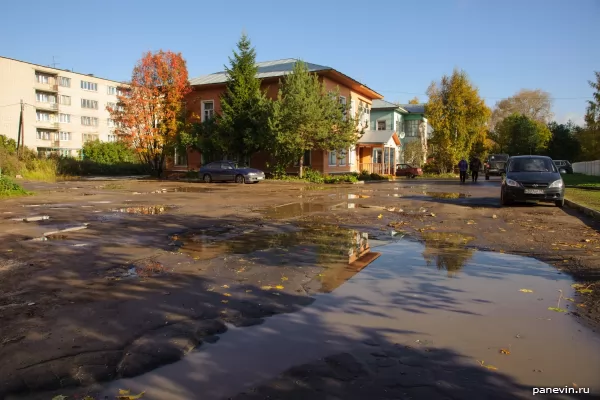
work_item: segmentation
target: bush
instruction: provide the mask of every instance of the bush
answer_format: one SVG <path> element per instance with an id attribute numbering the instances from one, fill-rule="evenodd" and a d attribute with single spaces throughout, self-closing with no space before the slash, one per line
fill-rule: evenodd
<path id="1" fill-rule="evenodd" d="M 343 175 L 331 175 L 324 178 L 324 183 L 328 184 L 345 183 L 351 183 L 358 182 L 358 178 L 356 175 L 352 174 L 345 174 Z"/>
<path id="2" fill-rule="evenodd" d="M 96 175 L 107 175 L 111 176 L 130 175 L 144 175 L 149 173 L 149 169 L 146 164 L 127 162 L 121 162 L 109 164 L 99 163 L 89 159 L 79 160 L 72 158 L 58 158 L 57 160 L 59 173 L 63 175 L 73 175 L 77 176 Z"/>
<path id="3" fill-rule="evenodd" d="M 323 176 L 319 171 L 313 170 L 307 167 L 304 171 L 303 175 L 303 179 L 310 182 L 319 184 L 324 183 L 325 180 Z"/>
<path id="4" fill-rule="evenodd" d="M 82 158 L 100 164 L 108 164 L 139 163 L 139 159 L 135 151 L 122 142 L 109 142 L 91 141 L 84 144 L 82 151 Z"/>
<path id="5" fill-rule="evenodd" d="M 376 180 L 374 181 L 383 180 L 389 180 L 389 178 L 383 175 L 382 175 L 375 173 L 369 173 L 368 171 L 364 170 L 357 176 L 357 180 L 364 181 L 371 181 Z"/>
<path id="6" fill-rule="evenodd" d="M 0 197 L 4 197 L 29 194 L 24 190 L 21 186 L 14 182 L 6 176 L 0 176 Z"/>

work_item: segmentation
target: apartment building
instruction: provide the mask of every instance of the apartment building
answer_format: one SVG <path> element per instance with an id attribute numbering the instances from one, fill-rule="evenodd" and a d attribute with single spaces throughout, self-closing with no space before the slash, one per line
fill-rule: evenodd
<path id="1" fill-rule="evenodd" d="M 0 133 L 17 141 L 19 134 L 19 124 L 22 100 L 23 104 L 23 133 L 20 140 L 27 147 L 37 151 L 42 154 L 56 153 L 66 156 L 78 156 L 84 143 L 91 140 L 116 141 L 114 123 L 105 107 L 118 104 L 117 95 L 128 89 L 123 83 L 76 72 L 29 63 L 0 56 Z"/>

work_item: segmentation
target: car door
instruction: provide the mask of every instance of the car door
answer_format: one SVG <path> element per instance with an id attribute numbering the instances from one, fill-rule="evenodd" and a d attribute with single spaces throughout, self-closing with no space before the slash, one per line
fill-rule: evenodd
<path id="1" fill-rule="evenodd" d="M 403 176 L 407 175 L 408 171 L 408 165 L 406 164 L 400 164 L 399 167 L 399 171 L 401 176 Z"/>
<path id="2" fill-rule="evenodd" d="M 220 173 L 221 177 L 218 179 L 221 180 L 227 181 L 231 181 L 235 180 L 235 170 L 232 164 L 227 162 L 223 162 L 221 164 Z"/>

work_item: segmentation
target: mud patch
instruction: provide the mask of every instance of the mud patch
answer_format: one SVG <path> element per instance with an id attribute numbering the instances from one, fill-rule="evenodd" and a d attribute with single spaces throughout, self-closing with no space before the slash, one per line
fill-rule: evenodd
<path id="1" fill-rule="evenodd" d="M 191 186 L 192 187 L 182 187 L 170 188 L 166 190 L 167 192 L 172 193 L 210 193 L 215 192 L 215 189 Z"/>
<path id="2" fill-rule="evenodd" d="M 121 266 L 107 270 L 106 277 L 111 280 L 117 280 L 125 278 L 143 278 L 154 277 L 166 273 L 166 270 L 163 264 L 153 259 L 145 259 L 136 261 L 126 266 Z"/>
<path id="3" fill-rule="evenodd" d="M 158 205 L 154 205 L 150 206 L 135 206 L 120 208 L 110 210 L 115 213 L 129 214 L 144 215 L 158 215 L 166 213 L 176 208 L 176 207 L 172 206 Z"/>
<path id="4" fill-rule="evenodd" d="M 432 192 L 425 191 L 423 194 L 430 197 L 438 199 L 462 199 L 467 198 L 472 196 L 469 194 L 454 192 Z"/>
<path id="5" fill-rule="evenodd" d="M 297 202 L 299 203 L 291 203 L 273 207 L 266 210 L 264 212 L 265 217 L 272 219 L 283 219 L 299 217 L 309 213 L 322 212 L 326 212 L 337 206 L 332 204 L 316 203 L 307 202 L 303 203 Z"/>

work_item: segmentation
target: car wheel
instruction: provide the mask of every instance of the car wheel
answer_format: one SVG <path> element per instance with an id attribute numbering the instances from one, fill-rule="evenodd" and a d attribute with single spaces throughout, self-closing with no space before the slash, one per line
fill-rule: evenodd
<path id="1" fill-rule="evenodd" d="M 509 206 L 511 203 L 505 196 L 503 191 L 501 191 L 501 197 L 500 201 L 502 206 Z"/>
<path id="2" fill-rule="evenodd" d="M 203 177 L 203 181 L 206 183 L 211 183 L 212 181 L 212 179 L 210 175 L 209 174 L 205 174 Z"/>
<path id="3" fill-rule="evenodd" d="M 563 208 L 565 203 L 564 198 L 560 200 L 556 200 L 555 202 L 555 205 L 560 208 Z"/>
<path id="4" fill-rule="evenodd" d="M 245 179 L 243 175 L 237 175 L 235 178 L 235 182 L 239 184 L 243 184 L 245 183 Z"/>

